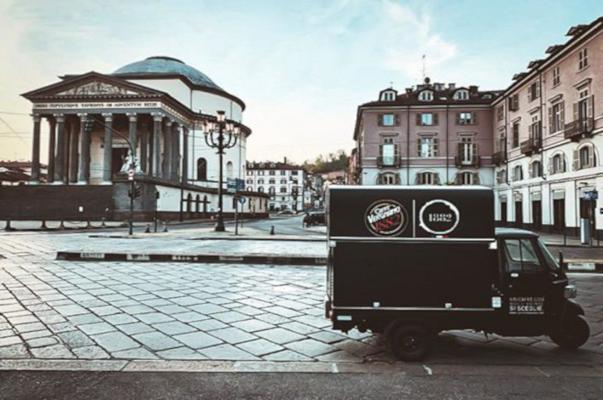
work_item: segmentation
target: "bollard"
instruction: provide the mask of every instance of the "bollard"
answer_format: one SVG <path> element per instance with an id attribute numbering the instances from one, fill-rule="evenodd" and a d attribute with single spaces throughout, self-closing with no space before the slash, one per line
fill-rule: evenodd
<path id="1" fill-rule="evenodd" d="M 40 229 L 42 230 L 46 230 L 48 229 L 46 223 L 46 222 L 47 221 L 43 220 L 42 219 Z"/>
<path id="2" fill-rule="evenodd" d="M 146 228 L 144 233 L 149 233 L 151 232 L 151 228 L 149 223 L 148 225 L 147 223 Z"/>
<path id="3" fill-rule="evenodd" d="M 102 217 L 101 222 L 101 227 L 104 228 L 106 227 L 106 224 L 105 217 Z"/>
<path id="4" fill-rule="evenodd" d="M 168 221 L 166 221 L 168 220 L 164 221 L 164 227 L 163 232 L 168 232 Z"/>
<path id="5" fill-rule="evenodd" d="M 11 222 L 10 220 L 6 220 L 5 231 L 11 231 L 15 230 L 11 227 Z"/>
<path id="6" fill-rule="evenodd" d="M 64 221 L 62 220 L 61 219 L 60 224 L 58 228 L 60 230 L 64 230 L 65 228 Z"/>
<path id="7" fill-rule="evenodd" d="M 85 229 L 91 229 L 92 227 L 91 222 L 88 220 L 86 223 Z"/>
<path id="8" fill-rule="evenodd" d="M 274 235 L 275 234 L 275 230 L 274 225 L 272 225 L 270 231 L 270 235 Z"/>

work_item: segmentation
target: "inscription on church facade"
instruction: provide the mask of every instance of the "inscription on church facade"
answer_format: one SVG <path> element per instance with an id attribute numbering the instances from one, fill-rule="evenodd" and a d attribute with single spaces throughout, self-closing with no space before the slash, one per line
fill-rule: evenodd
<path id="1" fill-rule="evenodd" d="M 122 95 L 133 94 L 139 94 L 125 88 L 110 84 L 96 81 L 83 85 L 74 87 L 59 93 L 57 93 L 57 96 L 80 95 L 105 95 L 109 94 L 113 95 L 118 94 Z"/>

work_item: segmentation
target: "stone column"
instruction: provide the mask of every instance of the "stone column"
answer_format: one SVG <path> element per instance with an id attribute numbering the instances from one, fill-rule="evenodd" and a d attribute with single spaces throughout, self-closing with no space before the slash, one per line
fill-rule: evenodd
<path id="1" fill-rule="evenodd" d="M 69 182 L 73 183 L 77 183 L 78 162 L 80 155 L 78 154 L 79 140 L 78 125 L 73 118 L 70 124 L 70 142 L 69 175 Z"/>
<path id="2" fill-rule="evenodd" d="M 41 118 L 39 114 L 34 114 L 33 117 L 34 122 L 33 135 L 32 152 L 31 175 L 31 183 L 40 183 L 40 124 Z"/>
<path id="3" fill-rule="evenodd" d="M 180 161 L 180 125 L 176 123 L 172 125 L 172 145 L 173 143 L 172 155 L 171 180 L 178 181 L 180 173 L 179 169 Z"/>
<path id="4" fill-rule="evenodd" d="M 187 126 L 183 126 L 182 133 L 182 161 L 181 176 L 181 180 L 184 184 L 188 182 L 188 136 L 189 130 Z"/>
<path id="5" fill-rule="evenodd" d="M 51 116 L 48 117 L 49 129 L 48 156 L 47 179 L 47 183 L 54 183 L 55 167 L 55 158 L 56 136 L 56 120 Z"/>
<path id="6" fill-rule="evenodd" d="M 140 156 L 140 168 L 144 175 L 148 172 L 148 144 L 149 142 L 148 137 L 149 133 L 147 121 L 143 119 L 141 122 L 141 133 Z"/>
<path id="7" fill-rule="evenodd" d="M 104 138 L 103 165 L 103 183 L 108 184 L 112 183 L 112 152 L 113 130 L 112 131 L 113 115 L 110 113 L 103 114 L 105 127 Z"/>
<path id="8" fill-rule="evenodd" d="M 170 179 L 171 177 L 172 163 L 173 165 L 172 158 L 173 145 L 172 134 L 172 128 L 173 122 L 167 119 L 166 124 L 166 128 L 164 132 L 164 150 L 163 179 Z"/>
<path id="9" fill-rule="evenodd" d="M 65 128 L 64 124 L 65 118 L 63 114 L 55 114 L 54 117 L 56 122 L 57 132 L 57 148 L 55 162 L 55 166 L 54 170 L 55 174 L 54 178 L 56 182 L 64 182 L 65 172 L 64 166 L 65 158 Z"/>
<path id="10" fill-rule="evenodd" d="M 153 119 L 154 123 L 153 130 L 153 153 L 152 174 L 156 177 L 161 177 L 162 172 L 161 159 L 161 144 L 162 126 L 163 116 L 160 114 L 153 114 Z"/>
<path id="11" fill-rule="evenodd" d="M 90 137 L 91 133 L 89 129 L 87 129 L 87 122 L 90 117 L 86 114 L 79 114 L 80 120 L 80 150 L 79 171 L 79 175 L 78 184 L 88 184 L 90 176 Z"/>
<path id="12" fill-rule="evenodd" d="M 134 113 L 128 113 L 127 115 L 129 119 L 129 134 L 128 136 L 130 144 L 130 151 L 135 153 L 130 155 L 137 159 L 137 115 Z"/>

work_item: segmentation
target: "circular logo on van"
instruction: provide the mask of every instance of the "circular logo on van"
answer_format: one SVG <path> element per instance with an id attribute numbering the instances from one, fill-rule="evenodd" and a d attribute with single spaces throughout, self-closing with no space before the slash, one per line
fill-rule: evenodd
<path id="1" fill-rule="evenodd" d="M 419 219 L 420 227 L 430 233 L 437 235 L 446 235 L 452 232 L 457 226 L 460 220 L 460 214 L 456 206 L 447 200 L 437 199 L 425 203 L 420 210 L 419 215 Z"/>
<path id="2" fill-rule="evenodd" d="M 398 202 L 391 200 L 381 200 L 371 204 L 365 214 L 365 222 L 368 229 L 372 234 L 380 236 L 392 236 L 404 230 L 408 221 L 406 209 Z"/>

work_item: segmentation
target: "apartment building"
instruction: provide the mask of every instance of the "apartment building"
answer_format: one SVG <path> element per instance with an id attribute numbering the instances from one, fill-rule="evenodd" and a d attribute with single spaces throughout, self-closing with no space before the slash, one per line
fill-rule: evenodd
<path id="1" fill-rule="evenodd" d="M 268 206 L 268 211 L 282 211 L 286 210 L 295 211 L 300 211 L 304 210 L 307 197 L 305 183 L 307 178 L 307 174 L 303 167 L 289 163 L 285 157 L 284 162 L 248 162 L 246 168 L 246 190 L 251 190 L 269 195 Z"/>
<path id="2" fill-rule="evenodd" d="M 563 44 L 550 46 L 546 51 L 547 56 L 530 62 L 526 71 L 514 75 L 512 84 L 505 90 L 479 91 L 476 86 L 458 87 L 453 84 L 430 83 L 428 79 L 400 94 L 392 88 L 382 89 L 377 100 L 359 106 L 354 133 L 356 144 L 356 163 L 350 168 L 357 183 L 368 185 L 383 184 L 476 184 L 492 186 L 495 190 L 496 219 L 499 224 L 549 231 L 577 234 L 580 226 L 586 222 L 599 232 L 603 229 L 603 201 L 598 199 L 598 193 L 603 190 L 603 170 L 600 159 L 603 148 L 603 69 L 603 16 L 587 25 L 574 26 L 567 32 L 568 40 Z"/>

